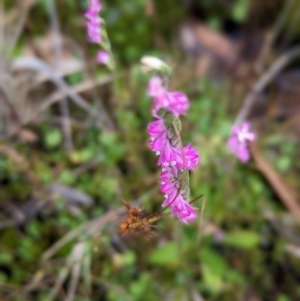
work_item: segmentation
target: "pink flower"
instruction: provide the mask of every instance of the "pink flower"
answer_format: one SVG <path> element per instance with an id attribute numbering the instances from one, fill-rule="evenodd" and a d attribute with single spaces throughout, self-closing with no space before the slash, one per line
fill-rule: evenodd
<path id="1" fill-rule="evenodd" d="M 181 149 L 178 149 L 171 145 L 170 139 L 168 137 L 168 133 L 162 118 L 152 122 L 148 126 L 148 132 L 151 136 L 148 142 L 149 146 L 151 150 L 156 152 L 159 157 L 157 165 L 175 165 L 181 169 L 188 169 L 194 171 L 195 166 L 199 165 L 199 156 L 198 152 L 195 148 L 190 145 L 185 146 L 182 153 Z M 183 154 L 185 158 L 185 164 L 184 166 Z"/>
<path id="2" fill-rule="evenodd" d="M 164 87 L 162 86 L 162 82 L 160 78 L 157 76 L 152 76 L 154 77 L 150 78 L 148 88 L 148 95 L 152 97 L 161 97 L 166 91 Z"/>
<path id="3" fill-rule="evenodd" d="M 188 223 L 191 222 L 197 218 L 196 208 L 190 205 L 190 203 L 186 200 L 185 200 L 181 194 L 178 195 L 174 201 L 174 199 L 177 193 L 177 189 L 170 194 L 165 196 L 165 200 L 162 205 L 162 207 L 164 207 L 170 205 L 171 209 L 171 214 L 172 216 L 176 214 L 179 220 L 184 223 Z"/>
<path id="4" fill-rule="evenodd" d="M 229 151 L 234 153 L 241 162 L 245 163 L 250 160 L 250 151 L 249 147 L 248 142 L 256 139 L 256 135 L 255 133 L 250 131 L 250 124 L 246 122 L 245 122 L 239 126 L 237 125 L 232 126 L 231 135 L 228 140 L 228 145 Z"/>
<path id="5" fill-rule="evenodd" d="M 148 132 L 152 138 L 158 136 L 167 131 L 166 126 L 165 128 L 164 122 L 162 118 L 159 119 L 149 123 L 148 128 Z"/>
<path id="6" fill-rule="evenodd" d="M 181 150 L 176 150 L 175 153 L 176 153 L 175 158 L 176 165 L 181 169 L 190 169 L 188 170 L 194 171 L 194 167 L 199 165 L 199 154 L 196 148 L 195 148 L 190 145 L 186 145 L 183 150 L 183 154 Z M 183 161 L 183 156 L 184 154 L 185 162 Z"/>
<path id="7" fill-rule="evenodd" d="M 90 11 L 98 13 L 100 12 L 101 9 L 102 11 L 102 5 L 99 0 L 90 0 L 89 9 Z"/>
<path id="8" fill-rule="evenodd" d="M 154 103 L 152 111 L 154 117 L 159 118 L 157 111 L 161 108 L 163 108 L 177 116 L 186 114 L 189 107 L 189 101 L 187 97 L 184 93 L 180 92 L 168 92 L 162 85 L 162 80 L 157 76 L 155 76 L 150 79 L 148 89 L 148 95 L 153 97 Z"/>
<path id="9" fill-rule="evenodd" d="M 148 141 L 150 149 L 153 151 L 155 151 L 158 156 L 164 148 L 167 142 L 168 142 L 167 131 L 166 127 L 165 127 L 163 119 L 158 119 L 158 120 L 151 122 L 148 126 L 148 132 L 150 135 L 150 140 Z"/>
<path id="10" fill-rule="evenodd" d="M 190 205 L 187 199 L 189 194 L 189 190 L 188 183 L 184 183 L 185 187 L 181 187 L 183 173 L 180 171 L 188 169 L 194 172 L 194 167 L 199 165 L 199 155 L 197 150 L 189 144 L 181 150 L 177 142 L 170 139 L 174 134 L 172 130 L 167 128 L 164 123 L 164 118 L 158 115 L 157 111 L 162 108 L 169 112 L 176 117 L 182 114 L 186 114 L 189 107 L 189 101 L 185 94 L 181 92 L 168 92 L 162 83 L 162 78 L 155 76 L 150 79 L 148 89 L 148 95 L 153 98 L 153 106 L 152 111 L 153 115 L 158 120 L 151 122 L 148 126 L 148 131 L 150 138 L 148 142 L 151 149 L 159 156 L 157 164 L 162 166 L 162 171 L 160 175 L 160 190 L 166 195 L 162 207 L 171 206 L 171 215 L 176 215 L 181 222 L 188 223 L 196 219 L 197 215 L 196 208 Z"/>
<path id="11" fill-rule="evenodd" d="M 172 194 L 175 190 L 176 192 L 179 187 L 179 186 L 177 182 L 177 168 L 175 168 L 171 166 L 164 166 L 160 175 L 161 180 L 159 181 L 160 185 L 160 190 L 164 193 L 168 195 Z"/>
<path id="12" fill-rule="evenodd" d="M 110 58 L 110 56 L 108 52 L 103 50 L 99 50 L 101 51 L 98 51 L 96 60 L 97 60 L 98 63 L 103 64 L 107 64 Z"/>
<path id="13" fill-rule="evenodd" d="M 151 136 L 148 142 L 150 149 L 156 152 L 156 153 L 159 157 L 157 164 L 159 166 L 164 162 L 170 162 L 174 160 L 175 152 L 176 149 L 172 146 L 168 137 L 168 132 L 164 124 L 164 122 L 162 118 L 152 122 L 148 125 L 148 132 Z"/>
<path id="14" fill-rule="evenodd" d="M 189 108 L 189 101 L 187 97 L 184 93 L 175 91 L 175 92 L 168 93 L 168 96 L 170 100 L 169 111 L 173 113 L 176 116 L 181 115 L 185 115 L 187 111 Z"/>
<path id="15" fill-rule="evenodd" d="M 250 123 L 246 122 L 245 122 L 240 125 L 241 126 L 234 125 L 232 128 L 232 134 L 236 135 L 240 143 L 244 143 L 248 141 L 252 141 L 255 140 L 256 136 L 255 133 L 250 131 Z"/>
<path id="16" fill-rule="evenodd" d="M 161 150 L 159 154 L 159 158 L 157 164 L 159 166 L 166 162 L 170 162 L 171 164 L 175 164 L 174 161 L 175 156 L 176 148 L 172 146 L 169 139 L 167 138 L 166 142 L 163 149 Z"/>
<path id="17" fill-rule="evenodd" d="M 177 195 L 180 184 L 177 177 L 177 168 L 174 166 L 167 166 L 163 168 L 160 177 L 161 177 L 160 184 L 160 189 L 165 195 L 165 200 L 162 205 L 163 207 L 170 206 L 171 208 L 171 216 L 176 214 L 180 221 L 186 223 L 193 221 L 197 217 L 196 208 L 190 205 L 183 197 L 180 193 Z"/>
<path id="18" fill-rule="evenodd" d="M 87 24 L 87 30 L 90 41 L 90 42 L 95 43 L 100 43 L 101 41 L 101 30 L 100 26 L 101 24 L 101 20 L 99 16 L 99 13 L 102 8 L 102 7 L 101 3 L 97 0 L 91 0 L 88 9 L 85 14 L 85 16 L 87 19 L 86 26 Z"/>
<path id="19" fill-rule="evenodd" d="M 181 222 L 186 223 L 186 224 L 193 221 L 197 218 L 197 211 L 196 213 L 197 208 L 193 207 L 190 203 L 185 200 L 184 200 L 182 196 L 181 196 L 177 198 L 176 203 L 175 205 L 172 205 L 171 214 L 172 216 L 176 214 L 178 218 Z"/>

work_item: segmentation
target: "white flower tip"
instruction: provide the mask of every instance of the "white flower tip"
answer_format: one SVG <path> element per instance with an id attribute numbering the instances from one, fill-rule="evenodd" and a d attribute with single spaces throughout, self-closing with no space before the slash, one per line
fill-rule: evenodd
<path id="1" fill-rule="evenodd" d="M 160 71 L 166 73 L 171 73 L 171 70 L 169 66 L 164 62 L 160 59 L 156 57 L 152 56 L 143 56 L 141 59 L 142 67 L 142 71 L 145 73 L 147 73 L 151 71 Z"/>
<path id="2" fill-rule="evenodd" d="M 141 58 L 141 62 L 144 66 L 148 66 L 152 69 L 159 69 L 162 65 L 166 64 L 164 62 L 156 57 L 152 56 L 144 56 Z"/>

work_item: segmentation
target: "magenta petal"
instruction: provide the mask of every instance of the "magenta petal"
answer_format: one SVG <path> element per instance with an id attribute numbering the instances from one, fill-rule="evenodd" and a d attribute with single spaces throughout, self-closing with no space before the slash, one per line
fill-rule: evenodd
<path id="1" fill-rule="evenodd" d="M 154 117 L 159 118 L 157 112 L 161 107 L 177 116 L 186 114 L 186 113 L 189 108 L 189 101 L 187 97 L 184 93 L 177 91 L 173 92 L 169 92 L 163 87 L 162 80 L 158 76 L 154 76 L 149 80 L 148 91 L 149 96 L 153 97 L 153 104 L 152 113 Z"/>
<path id="2" fill-rule="evenodd" d="M 165 145 L 166 145 L 168 140 L 167 138 L 167 134 L 168 133 L 164 132 L 163 133 L 157 136 L 153 136 L 149 141 L 149 146 L 153 151 L 162 153 L 164 151 Z"/>
<path id="3" fill-rule="evenodd" d="M 93 11 L 98 12 L 102 9 L 102 4 L 98 1 L 100 0 L 92 0 L 90 1 L 89 10 Z"/>
<path id="4" fill-rule="evenodd" d="M 165 147 L 163 153 L 163 162 L 172 162 L 174 158 L 174 153 L 175 149 L 170 143 L 168 139 L 167 142 L 165 145 Z"/>
<path id="5" fill-rule="evenodd" d="M 102 8 L 102 7 L 101 3 L 97 0 L 92 0 L 90 3 L 89 7 L 84 16 L 87 18 L 86 24 L 87 28 L 87 32 L 89 37 L 90 42 L 95 43 L 97 44 L 101 42 L 101 20 L 99 16 L 98 17 L 99 12 Z"/>
<path id="6" fill-rule="evenodd" d="M 199 161 L 200 157 L 198 152 L 196 148 L 195 148 L 190 145 L 186 145 L 188 146 L 184 147 L 184 154 L 181 153 L 183 152 L 180 150 L 176 150 L 175 155 L 175 161 L 177 166 L 181 169 L 188 169 L 192 171 L 194 171 L 194 167 L 199 165 L 200 164 Z M 185 161 L 184 163 L 183 159 L 183 156 L 184 155 Z"/>
<path id="7" fill-rule="evenodd" d="M 159 180 L 160 186 L 160 190 L 164 193 L 170 195 L 174 193 L 174 191 L 177 192 L 176 181 L 175 183 L 175 178 L 177 175 L 177 170 L 171 167 L 167 166 L 168 167 L 164 167 L 160 175 L 160 182 Z"/>
<path id="8" fill-rule="evenodd" d="M 169 102 L 169 108 L 168 108 L 173 114 L 177 116 L 182 114 L 184 116 L 189 108 L 189 101 L 187 97 L 184 93 L 180 92 L 170 92 L 169 94 L 168 92 Z"/>
<path id="9" fill-rule="evenodd" d="M 162 81 L 159 77 L 155 76 L 154 76 L 150 79 L 148 89 L 148 95 L 152 97 L 158 97 L 165 93 L 166 92 L 162 85 Z"/>
<path id="10" fill-rule="evenodd" d="M 164 124 L 163 119 L 160 119 L 149 123 L 148 128 L 148 133 L 152 136 L 161 135 L 166 129 Z"/>
<path id="11" fill-rule="evenodd" d="M 177 199 L 174 199 L 177 193 L 177 189 L 174 189 L 170 194 L 166 195 L 166 197 L 162 205 L 162 207 L 165 207 L 171 204 L 171 206 L 177 204 L 177 203 L 181 196 L 180 194 L 175 198 Z"/>
<path id="12" fill-rule="evenodd" d="M 110 58 L 110 56 L 108 52 L 103 50 L 99 50 L 101 51 L 98 51 L 96 60 L 97 60 L 98 63 L 103 64 L 107 64 L 109 62 Z"/>
<path id="13" fill-rule="evenodd" d="M 194 221 L 197 217 L 196 208 L 192 206 L 185 200 L 184 200 L 182 196 L 181 196 L 176 199 L 176 203 L 172 203 L 171 208 L 172 206 L 171 215 L 175 215 L 176 214 L 179 220 L 184 223 L 188 223 Z"/>

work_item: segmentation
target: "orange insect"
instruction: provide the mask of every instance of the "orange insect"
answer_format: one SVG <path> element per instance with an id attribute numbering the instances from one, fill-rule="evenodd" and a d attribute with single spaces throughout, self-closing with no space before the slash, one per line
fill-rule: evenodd
<path id="1" fill-rule="evenodd" d="M 128 217 L 123 221 L 119 225 L 119 230 L 124 234 L 139 233 L 144 235 L 148 238 L 153 238 L 153 233 L 150 229 L 156 227 L 151 224 L 162 218 L 163 216 L 162 212 L 168 208 L 169 208 L 171 204 L 158 212 L 142 218 L 143 211 L 141 208 L 137 208 L 131 207 L 127 201 L 121 200 L 127 209 L 128 213 Z M 192 203 L 204 196 L 202 194 L 194 199 L 189 203 Z M 204 209 L 202 205 L 201 214 Z"/>
<path id="2" fill-rule="evenodd" d="M 123 221 L 119 224 L 119 230 L 124 234 L 136 233 L 140 233 L 144 235 L 148 238 L 152 238 L 153 236 L 153 232 L 152 234 L 151 228 L 155 227 L 155 226 L 151 224 L 163 217 L 162 216 L 159 212 L 142 218 L 143 210 L 140 208 L 135 208 L 130 206 L 129 203 L 124 200 L 122 200 L 123 203 L 127 209 L 128 213 L 128 217 Z"/>

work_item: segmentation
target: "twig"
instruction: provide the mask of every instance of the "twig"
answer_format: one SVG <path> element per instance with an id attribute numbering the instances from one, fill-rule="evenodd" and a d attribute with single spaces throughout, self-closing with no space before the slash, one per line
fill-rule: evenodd
<path id="1" fill-rule="evenodd" d="M 66 300 L 64 301 L 73 301 L 75 296 L 76 289 L 78 282 L 80 274 L 80 270 L 82 265 L 83 255 L 84 257 L 85 243 L 83 242 L 78 242 L 74 247 L 72 253 L 72 260 L 76 261 L 75 262 L 74 265 L 72 269 L 70 282 Z"/>
<path id="2" fill-rule="evenodd" d="M 1 53 L 4 49 L 1 48 L 4 47 L 4 5 L 3 1 L 0 1 L 0 68 L 2 64 L 1 61 Z M 1 67 L 0 69 L 1 71 Z"/>
<path id="3" fill-rule="evenodd" d="M 196 289 L 192 288 L 190 293 L 192 298 L 192 301 L 204 301 L 204 299 Z"/>
<path id="4" fill-rule="evenodd" d="M 75 103 L 91 115 L 99 120 L 103 127 L 105 128 L 104 121 L 107 117 L 103 115 L 103 112 L 96 111 L 93 107 L 91 107 L 85 99 L 73 91 L 73 89 L 62 79 L 57 76 L 52 68 L 47 64 L 41 60 L 37 58 L 28 57 L 24 57 L 15 60 L 12 65 L 13 70 L 23 69 L 24 68 L 34 70 L 40 72 L 46 73 L 55 85 Z"/>
<path id="5" fill-rule="evenodd" d="M 269 82 L 285 67 L 294 59 L 300 55 L 300 46 L 293 48 L 287 52 L 281 55 L 272 65 L 258 80 L 255 84 L 252 89 L 245 98 L 241 110 L 240 110 L 236 119 L 236 124 L 239 124 L 244 121 L 248 114 L 254 102 L 257 95 L 262 92 Z"/>
<path id="6" fill-rule="evenodd" d="M 47 297 L 47 299 L 48 301 L 52 301 L 57 295 L 63 284 L 66 280 L 70 272 L 70 269 L 76 264 L 76 260 L 74 263 L 74 251 L 77 245 L 77 243 L 73 248 L 66 261 L 66 263 L 59 272 L 59 274 L 55 282 L 53 287 Z"/>
<path id="7" fill-rule="evenodd" d="M 188 172 L 186 168 L 186 160 L 184 152 L 184 149 L 181 137 L 179 130 L 176 125 L 174 121 L 173 120 L 172 124 L 178 139 L 181 151 L 182 158 L 183 162 L 183 172 L 181 176 L 181 180 L 179 190 L 181 194 L 181 191 L 185 183 L 186 179 L 187 176 L 188 178 Z M 173 203 L 175 200 L 174 198 Z M 185 188 L 186 190 L 186 187 Z"/>
<path id="8" fill-rule="evenodd" d="M 300 219 L 300 207 L 295 199 L 295 196 L 284 183 L 280 177 L 270 164 L 267 161 L 260 152 L 257 145 L 257 142 L 252 142 L 250 145 L 253 156 L 258 168 L 266 178 L 269 182 L 277 194 L 289 210 L 291 214 L 295 216 L 298 219 Z"/>
<path id="9" fill-rule="evenodd" d="M 18 113 L 13 105 L 10 100 L 6 89 L 4 81 L 3 84 L 0 77 L 0 97 L 1 95 L 4 96 L 0 99 L 3 99 L 8 108 L 10 112 L 10 117 L 11 119 L 15 124 L 17 131 L 20 127 L 20 125 L 21 121 L 19 116 Z"/>
<path id="10" fill-rule="evenodd" d="M 40 106 L 28 117 L 24 120 L 23 124 L 25 124 L 33 120 L 41 113 L 52 105 L 60 101 L 63 97 L 68 96 L 68 92 L 67 94 L 66 91 L 58 91 L 53 93 L 46 98 L 44 100 Z M 110 82 L 114 79 L 113 76 L 109 75 L 95 81 L 87 81 L 74 87 L 73 90 L 76 94 L 81 93 L 94 87 L 94 86 L 103 85 Z"/>
<path id="11" fill-rule="evenodd" d="M 61 65 L 57 66 L 55 71 L 56 75 L 57 76 L 61 78 L 65 77 L 74 73 L 84 71 L 84 64 L 81 60 L 73 58 L 67 58 L 69 59 L 65 59 L 59 64 Z M 40 74 L 35 80 L 31 87 L 39 86 L 39 85 L 48 81 L 50 77 L 46 74 Z"/>
<path id="12" fill-rule="evenodd" d="M 201 241 L 202 233 L 202 226 L 203 216 L 206 204 L 206 199 L 204 196 L 201 206 L 201 208 L 199 220 L 198 233 L 197 239 L 198 247 Z"/>
<path id="13" fill-rule="evenodd" d="M 281 30 L 293 4 L 295 0 L 289 0 L 285 2 L 284 7 L 281 12 L 270 32 L 267 34 L 266 39 L 264 44 L 257 64 L 258 68 L 262 69 L 270 50 L 274 42 L 280 33 Z"/>
<path id="14" fill-rule="evenodd" d="M 279 51 L 288 45 L 298 32 L 298 24 L 300 9 L 299 5 L 294 8 L 293 9 L 293 13 L 290 17 L 289 19 L 289 23 L 292 25 L 290 27 L 283 36 L 282 40 L 279 46 Z"/>
<path id="15" fill-rule="evenodd" d="M 28 1 L 22 1 L 22 7 L 19 11 L 19 16 L 18 20 L 19 20 L 18 24 L 15 26 L 14 33 L 10 35 L 10 40 L 7 41 L 7 48 L 6 53 L 9 54 L 13 51 L 20 36 L 26 20 L 30 6 L 30 3 L 25 3 Z"/>
<path id="16" fill-rule="evenodd" d="M 97 229 L 98 231 L 104 226 L 109 223 L 114 221 L 119 218 L 119 215 L 125 212 L 125 209 L 122 207 L 115 210 L 109 212 L 103 216 L 101 217 L 85 223 L 76 228 L 68 233 L 58 241 L 42 255 L 42 261 L 46 261 L 51 257 L 60 249 L 67 243 L 72 240 L 79 237 L 84 231 L 87 236 L 92 236 Z"/>
<path id="17" fill-rule="evenodd" d="M 86 163 L 81 165 L 73 170 L 72 173 L 75 177 L 77 177 L 83 173 L 87 172 L 88 170 L 93 169 L 99 164 L 100 160 L 97 158 L 93 158 L 92 160 Z"/>
<path id="18" fill-rule="evenodd" d="M 49 0 L 47 1 L 49 13 L 51 26 L 53 30 L 54 34 L 54 50 L 56 59 L 56 63 L 57 67 L 60 64 L 62 56 L 62 44 L 59 26 L 59 22 L 57 17 L 57 13 L 55 4 L 55 0 Z M 59 104 L 60 109 L 60 113 L 63 118 L 62 126 L 62 130 L 64 134 L 64 145 L 67 151 L 71 151 L 74 149 L 72 139 L 72 130 L 70 120 L 69 108 L 67 99 L 62 98 Z"/>

